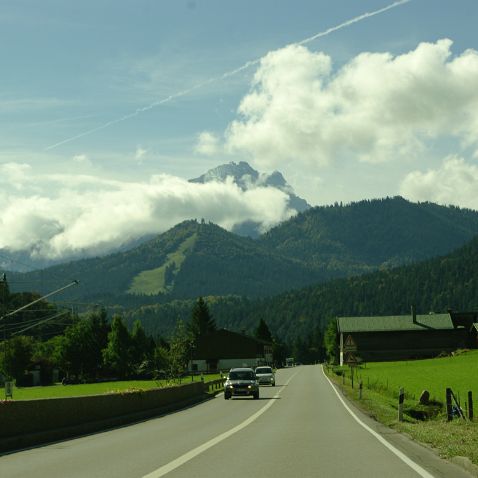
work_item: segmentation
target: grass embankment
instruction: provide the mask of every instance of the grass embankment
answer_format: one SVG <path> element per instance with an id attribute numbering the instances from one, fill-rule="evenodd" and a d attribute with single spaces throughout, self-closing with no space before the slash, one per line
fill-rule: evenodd
<path id="1" fill-rule="evenodd" d="M 122 381 L 82 384 L 63 385 L 57 384 L 49 386 L 27 387 L 13 388 L 13 400 L 26 400 L 67 397 L 106 394 L 124 391 L 148 390 L 156 388 L 160 388 L 172 385 L 179 385 L 180 381 L 157 380 L 159 381 L 150 380 L 146 381 L 133 380 L 129 381 Z M 220 375 L 205 375 L 203 380 L 208 381 L 219 379 Z M 180 382 L 184 384 L 192 382 L 190 377 L 184 377 Z M 194 381 L 202 380 L 199 376 L 195 376 Z"/>
<path id="2" fill-rule="evenodd" d="M 182 243 L 175 252 L 168 254 L 166 261 L 160 267 L 150 270 L 143 271 L 133 278 L 132 284 L 128 291 L 129 294 L 144 295 L 154 295 L 168 291 L 172 287 L 166 283 L 166 271 L 168 267 L 171 267 L 175 276 L 180 269 L 182 264 L 186 258 L 189 250 L 192 249 L 197 238 L 197 234 L 194 234 Z"/>
<path id="3" fill-rule="evenodd" d="M 461 399 L 461 407 L 466 414 L 467 391 L 472 391 L 475 404 L 478 403 L 478 351 L 471 351 L 444 358 L 403 362 L 370 363 L 355 369 L 353 390 L 351 382 L 351 373 L 349 367 L 336 367 L 330 370 L 329 377 L 342 388 L 345 394 L 356 402 L 360 408 L 379 421 L 392 428 L 408 434 L 413 438 L 432 447 L 443 457 L 465 456 L 478 466 L 478 424 L 474 421 L 470 421 L 457 418 L 451 422 L 447 422 L 445 403 L 445 389 L 450 386 L 456 396 Z M 404 422 L 398 422 L 398 395 L 400 386 L 405 389 Z M 431 400 L 438 403 L 433 407 L 426 407 L 419 405 L 419 397 L 423 390 L 429 390 Z M 360 379 L 363 383 L 362 398 L 360 400 L 358 386 Z M 426 413 L 430 419 L 422 420 L 413 417 Z M 474 414 L 478 412 L 476 405 Z"/>

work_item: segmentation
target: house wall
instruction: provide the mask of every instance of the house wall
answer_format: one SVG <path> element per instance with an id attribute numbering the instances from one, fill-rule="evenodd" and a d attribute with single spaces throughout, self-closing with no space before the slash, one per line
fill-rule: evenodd
<path id="1" fill-rule="evenodd" d="M 236 359 L 222 359 L 218 360 L 217 365 L 217 371 L 228 371 L 232 368 L 241 367 L 249 367 L 254 368 L 259 365 L 264 361 L 259 358 L 240 358 Z M 197 372 L 210 372 L 207 361 L 195 359 L 192 363 L 197 366 Z M 191 364 L 189 368 L 191 371 Z"/>
<path id="2" fill-rule="evenodd" d="M 466 329 L 461 329 L 441 330 L 411 331 L 377 332 L 367 332 L 343 333 L 340 352 L 341 360 L 346 360 L 347 351 L 345 343 L 349 334 L 355 343 L 357 350 L 350 352 L 364 361 L 386 361 L 436 357 L 442 352 L 449 353 L 459 348 L 468 347 L 469 335 Z"/>

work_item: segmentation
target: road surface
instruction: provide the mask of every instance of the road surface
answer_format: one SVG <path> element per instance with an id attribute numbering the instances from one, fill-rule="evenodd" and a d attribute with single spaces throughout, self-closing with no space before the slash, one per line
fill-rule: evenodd
<path id="1" fill-rule="evenodd" d="M 460 468 L 439 458 L 427 449 L 411 442 L 403 436 L 383 427 L 360 414 L 350 403 L 343 403 L 335 390 L 324 375 L 320 366 L 303 366 L 279 370 L 276 376 L 276 387 L 261 387 L 261 399 L 237 398 L 225 401 L 222 394 L 209 401 L 172 414 L 104 432 L 0 456 L 1 477 L 70 478 L 159 478 L 163 476 L 170 478 L 269 478 L 331 478 L 338 477 L 371 478 L 376 477 L 399 478 L 463 478 L 471 476 Z"/>

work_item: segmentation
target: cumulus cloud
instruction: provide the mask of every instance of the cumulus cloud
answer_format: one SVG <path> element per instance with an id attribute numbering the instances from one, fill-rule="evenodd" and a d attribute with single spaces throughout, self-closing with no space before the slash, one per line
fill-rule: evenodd
<path id="1" fill-rule="evenodd" d="M 197 143 L 195 148 L 195 152 L 205 155 L 212 155 L 217 153 L 220 149 L 220 142 L 218 137 L 214 134 L 208 131 L 204 131 L 198 135 Z"/>
<path id="2" fill-rule="evenodd" d="M 263 58 L 253 80 L 250 92 L 243 98 L 238 109 L 238 118 L 230 124 L 225 134 L 226 146 L 230 151 L 250 154 L 258 165 L 269 169 L 292 160 L 303 165 L 324 166 L 345 156 L 368 162 L 380 162 L 392 159 L 415 158 L 427 145 L 427 141 L 443 136 L 455 137 L 466 147 L 478 148 L 478 51 L 468 50 L 455 57 L 451 54 L 452 40 L 443 39 L 433 43 L 420 43 L 415 50 L 395 56 L 389 53 L 361 53 L 335 72 L 331 58 L 323 53 L 314 53 L 303 46 L 293 45 L 270 53 Z"/>
<path id="3" fill-rule="evenodd" d="M 17 189 L 21 189 L 25 180 L 27 179 L 31 169 L 30 165 L 23 163 L 17 163 L 11 162 L 4 164 L 0 165 L 0 178 L 3 178 L 3 181 L 8 183 L 12 188 Z"/>
<path id="4" fill-rule="evenodd" d="M 423 172 L 421 171 L 415 171 L 408 174 L 401 183 L 400 190 L 401 195 L 413 201 L 429 201 L 447 205 L 451 204 L 472 209 L 478 210 L 478 198 L 476 193 L 478 190 L 478 166 L 466 162 L 463 158 L 455 157 L 449 157 L 444 160 L 440 167 Z"/>
<path id="5" fill-rule="evenodd" d="M 146 182 L 126 182 L 102 179 L 85 175 L 38 175 L 27 165 L 6 164 L 2 166 L 0 178 L 0 199 L 2 203 L 0 214 L 0 247 L 12 250 L 30 250 L 35 256 L 53 258 L 64 258 L 105 253 L 117 246 L 146 234 L 163 232 L 185 219 L 204 218 L 229 229 L 245 221 L 261 222 L 263 228 L 268 228 L 290 217 L 294 213 L 287 208 L 288 197 L 278 189 L 259 187 L 249 191 L 243 191 L 232 182 L 199 184 L 189 182 L 180 178 L 166 175 L 154 175 Z M 9 180 L 15 176 L 17 186 L 13 187 Z"/>

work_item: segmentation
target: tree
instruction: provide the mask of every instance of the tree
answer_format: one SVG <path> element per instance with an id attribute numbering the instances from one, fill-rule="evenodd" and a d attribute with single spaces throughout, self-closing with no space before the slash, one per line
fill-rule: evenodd
<path id="1" fill-rule="evenodd" d="M 273 338 L 269 328 L 265 321 L 261 318 L 257 327 L 255 331 L 255 337 L 260 340 L 262 340 L 268 342 L 273 342 Z"/>
<path id="2" fill-rule="evenodd" d="M 131 336 L 121 317 L 117 315 L 112 318 L 111 329 L 108 335 L 108 342 L 107 346 L 103 351 L 103 357 L 105 365 L 120 378 L 125 378 L 131 374 L 133 368 L 132 351 L 132 341 Z"/>
<path id="3" fill-rule="evenodd" d="M 154 354 L 155 344 L 151 337 L 146 336 L 142 323 L 138 320 L 136 320 L 133 325 L 133 329 L 131 334 L 132 346 L 132 360 L 137 373 L 142 374 L 150 371 Z"/>
<path id="4" fill-rule="evenodd" d="M 207 304 L 202 297 L 199 297 L 193 307 L 191 317 L 190 329 L 195 341 L 200 336 L 205 335 L 216 330 L 216 325 L 214 320 L 210 312 Z"/>
<path id="5" fill-rule="evenodd" d="M 337 363 L 338 355 L 337 330 L 337 326 L 336 321 L 332 319 L 329 322 L 326 329 L 324 337 L 324 344 L 325 352 L 327 360 L 331 363 Z"/>
<path id="6" fill-rule="evenodd" d="M 34 346 L 34 339 L 26 336 L 16 336 L 2 343 L 2 348 L 5 347 L 4 352 L 0 357 L 1 361 L 1 369 L 6 376 L 14 379 L 19 382 L 22 378 L 32 361 Z"/>
<path id="7" fill-rule="evenodd" d="M 179 320 L 174 334 L 170 341 L 169 354 L 169 373 L 172 378 L 179 377 L 187 370 L 187 366 L 191 355 L 191 349 L 193 342 L 193 338 L 190 331 L 185 327 L 183 322 Z"/>
<path id="8" fill-rule="evenodd" d="M 102 350 L 107 347 L 109 326 L 106 316 L 106 310 L 90 312 L 84 319 L 77 319 L 75 323 L 67 328 L 64 335 L 58 344 L 58 351 L 56 352 L 58 364 L 63 368 L 68 375 L 72 374 L 83 377 L 97 377 L 102 369 L 103 363 L 103 359 Z"/>
<path id="9" fill-rule="evenodd" d="M 278 341 L 274 341 L 273 344 L 273 362 L 276 367 L 279 367 L 285 364 L 287 355 L 287 349 L 286 345 Z"/>

